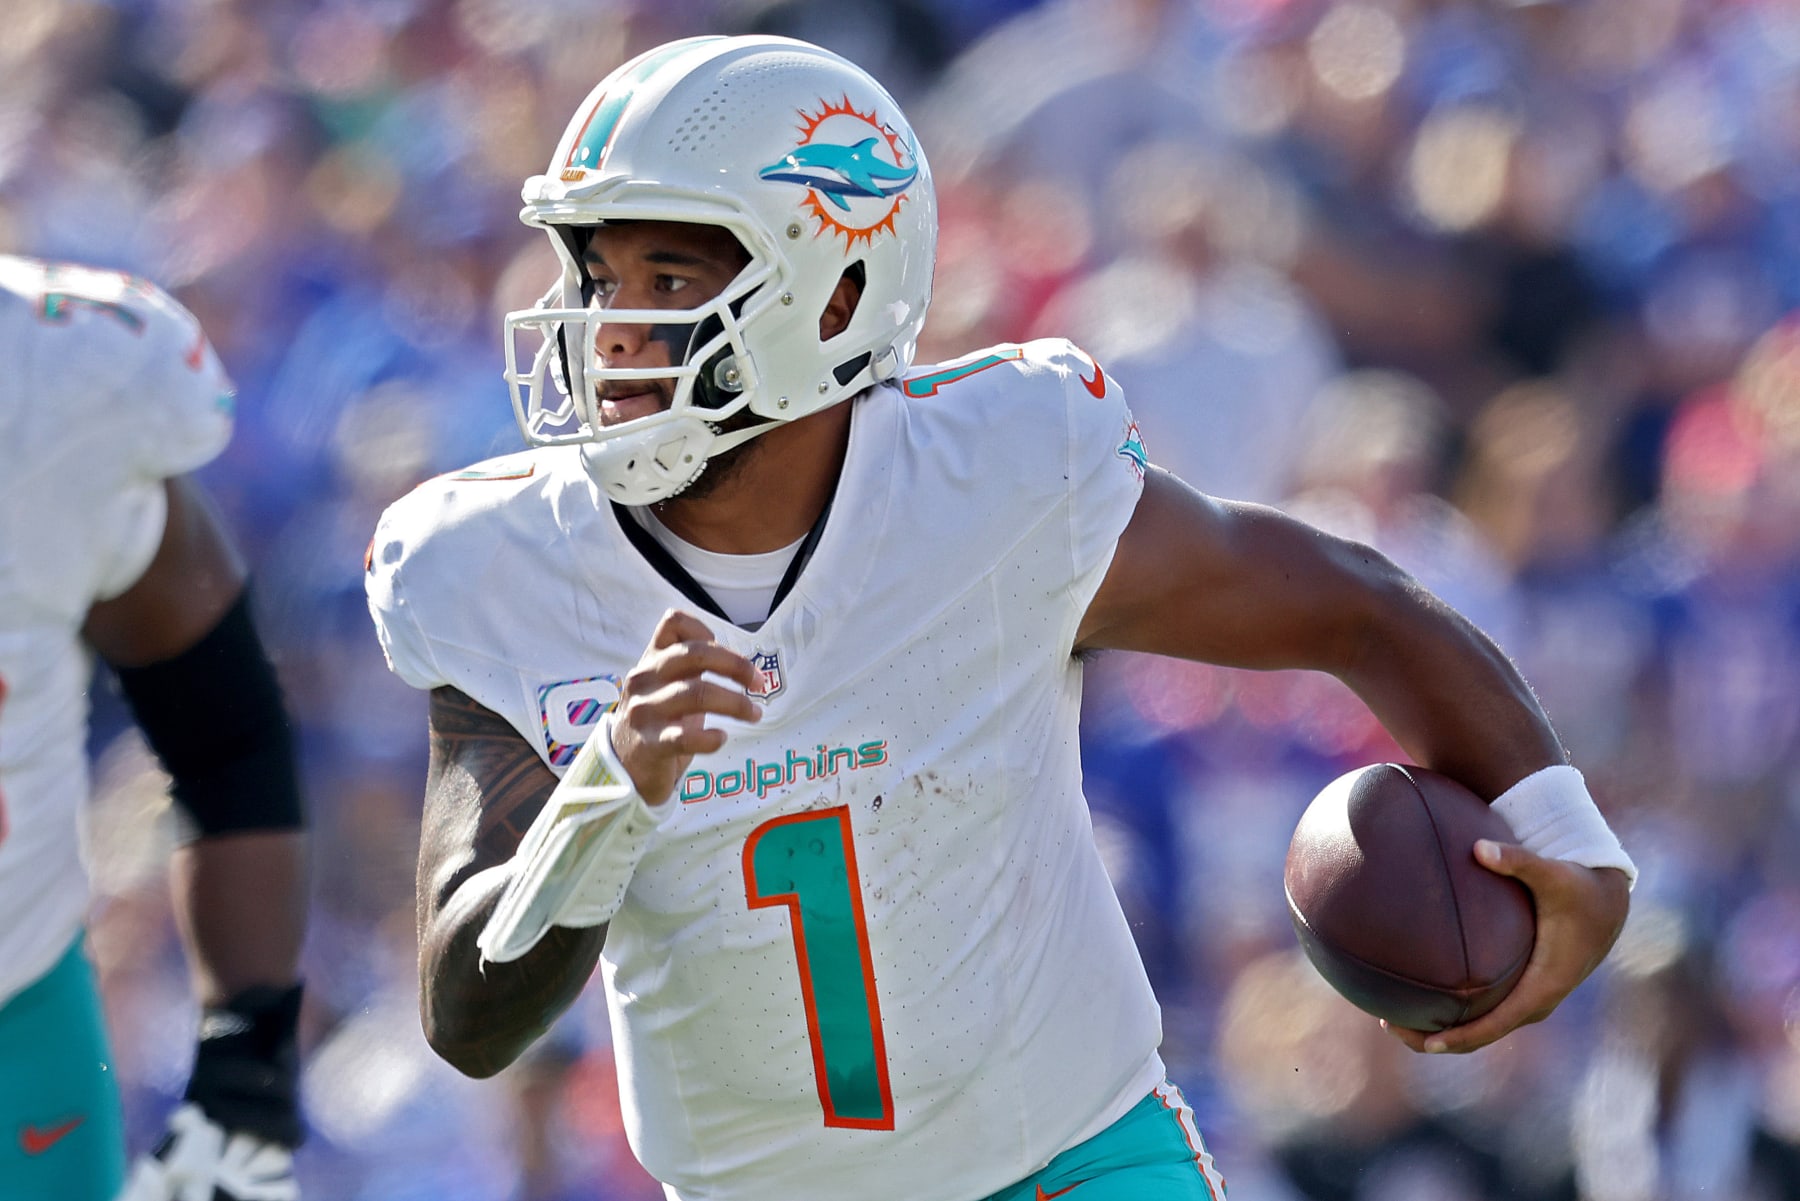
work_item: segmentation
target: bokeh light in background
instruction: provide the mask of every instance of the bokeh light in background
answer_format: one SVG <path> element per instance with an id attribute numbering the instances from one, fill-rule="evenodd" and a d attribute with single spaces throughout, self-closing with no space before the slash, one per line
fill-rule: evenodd
<path id="1" fill-rule="evenodd" d="M 677 35 L 758 30 L 810 37 L 862 61 L 905 102 L 938 173 L 945 227 L 928 357 L 1041 333 L 1074 336 L 1128 389 L 1153 456 L 1209 490 L 1279 504 L 1376 543 L 1493 631 L 1530 677 L 1646 873 L 1620 954 L 1551 1020 L 1467 1061 L 1411 1058 L 1347 1008 L 1296 960 L 1278 881 L 1287 832 L 1315 789 L 1350 764 L 1399 754 L 1354 698 L 1332 681 L 1106 656 L 1090 670 L 1086 758 L 1100 841 L 1166 1007 L 1167 1052 L 1238 1195 L 1275 1200 L 1800 1197 L 1800 62 L 1800 8 L 1777 0 L 777 0 L 409 0 L 271 5 L 241 0 L 12 0 L 0 44 L 0 248 L 135 270 L 173 288 L 204 321 L 241 388 L 238 436 L 206 476 L 255 563 L 258 610 L 298 716 L 319 832 L 304 1084 L 314 1132 L 300 1159 L 308 1196 L 339 1201 L 618 1201 L 659 1196 L 624 1147 L 604 1012 L 595 989 L 527 1061 L 494 1082 L 466 1082 L 430 1055 L 417 1028 L 411 883 L 423 773 L 424 701 L 385 672 L 362 602 L 361 555 L 380 509 L 425 477 L 519 445 L 501 381 L 500 314 L 540 296 L 555 271 L 545 239 L 517 224 L 518 193 L 593 82 L 635 52 Z M 136 1143 L 147 1142 L 185 1076 L 194 1018 L 166 905 L 161 781 L 102 695 L 92 845 L 102 896 L 95 931 Z"/>

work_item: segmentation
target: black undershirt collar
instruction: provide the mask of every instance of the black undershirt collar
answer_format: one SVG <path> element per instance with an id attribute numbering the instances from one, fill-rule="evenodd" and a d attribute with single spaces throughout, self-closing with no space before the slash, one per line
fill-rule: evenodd
<path id="1" fill-rule="evenodd" d="M 630 542 L 657 572 L 688 599 L 710 614 L 728 622 L 730 618 L 706 590 L 649 531 L 626 506 L 611 502 L 617 521 Z M 771 615 L 792 589 L 822 536 L 832 505 L 828 498 L 815 522 L 798 547 L 775 591 L 769 610 Z M 760 628 L 761 622 L 743 629 Z"/>

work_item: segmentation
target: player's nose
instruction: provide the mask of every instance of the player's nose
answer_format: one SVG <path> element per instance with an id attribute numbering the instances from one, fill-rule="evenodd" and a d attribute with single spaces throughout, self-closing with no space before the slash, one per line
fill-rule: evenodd
<path id="1" fill-rule="evenodd" d="M 596 322 L 594 331 L 595 349 L 601 359 L 615 365 L 642 355 L 649 340 L 649 327 L 643 323 L 600 320 Z"/>

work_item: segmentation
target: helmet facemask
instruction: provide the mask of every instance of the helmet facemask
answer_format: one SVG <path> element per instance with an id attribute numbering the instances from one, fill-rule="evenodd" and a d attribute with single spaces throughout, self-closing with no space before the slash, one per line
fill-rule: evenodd
<path id="1" fill-rule="evenodd" d="M 745 442 L 773 424 L 750 416 L 748 408 L 757 379 L 742 327 L 774 298 L 758 294 L 778 272 L 753 256 L 718 295 L 686 309 L 624 309 L 603 307 L 583 257 L 595 227 L 566 225 L 551 228 L 563 265 L 563 279 L 530 310 L 508 315 L 507 370 L 516 416 L 528 442 L 539 447 L 580 443 L 585 464 L 612 500 L 627 504 L 645 504 L 675 496 L 699 477 L 708 459 Z M 670 366 L 609 367 L 599 351 L 603 327 L 645 325 L 647 339 L 665 345 Z M 661 411 L 609 425 L 602 422 L 601 404 L 610 388 L 639 381 L 654 383 L 670 402 Z M 529 329 L 539 338 L 527 372 L 521 372 L 520 333 Z"/>

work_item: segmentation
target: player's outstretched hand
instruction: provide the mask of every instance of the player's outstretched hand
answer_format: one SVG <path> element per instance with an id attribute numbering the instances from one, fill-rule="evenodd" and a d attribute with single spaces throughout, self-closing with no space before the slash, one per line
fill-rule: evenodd
<path id="1" fill-rule="evenodd" d="M 625 678 L 613 717 L 612 746 L 640 795 L 653 806 L 668 798 L 696 754 L 711 753 L 724 746 L 726 732 L 704 725 L 709 714 L 750 722 L 758 721 L 762 712 L 745 692 L 757 683 L 757 673 L 750 660 L 715 640 L 709 627 L 689 613 L 672 609 L 661 618 L 641 659 Z M 733 682 L 738 688 L 706 677 L 710 675 Z"/>
<path id="2" fill-rule="evenodd" d="M 1518 1027 L 1541 1021 L 1600 964 L 1618 937 L 1627 916 L 1629 887 L 1624 873 L 1610 868 L 1590 868 L 1571 862 L 1541 857 L 1515 844 L 1483 840 L 1476 845 L 1476 857 L 1487 869 L 1518 879 L 1532 894 L 1536 911 L 1537 939 L 1526 969 L 1515 988 L 1494 1010 L 1471 1022 L 1431 1034 L 1388 1026 L 1390 1032 L 1417 1051 L 1464 1053 L 1489 1045 Z"/>
<path id="3" fill-rule="evenodd" d="M 247 1133 L 227 1131 L 209 1120 L 197 1105 L 190 1103 L 178 1107 L 171 1116 L 166 1136 L 153 1154 L 143 1156 L 136 1164 L 118 1201 L 298 1201 L 300 1195 L 293 1171 L 292 1153 L 288 1148 Z"/>

